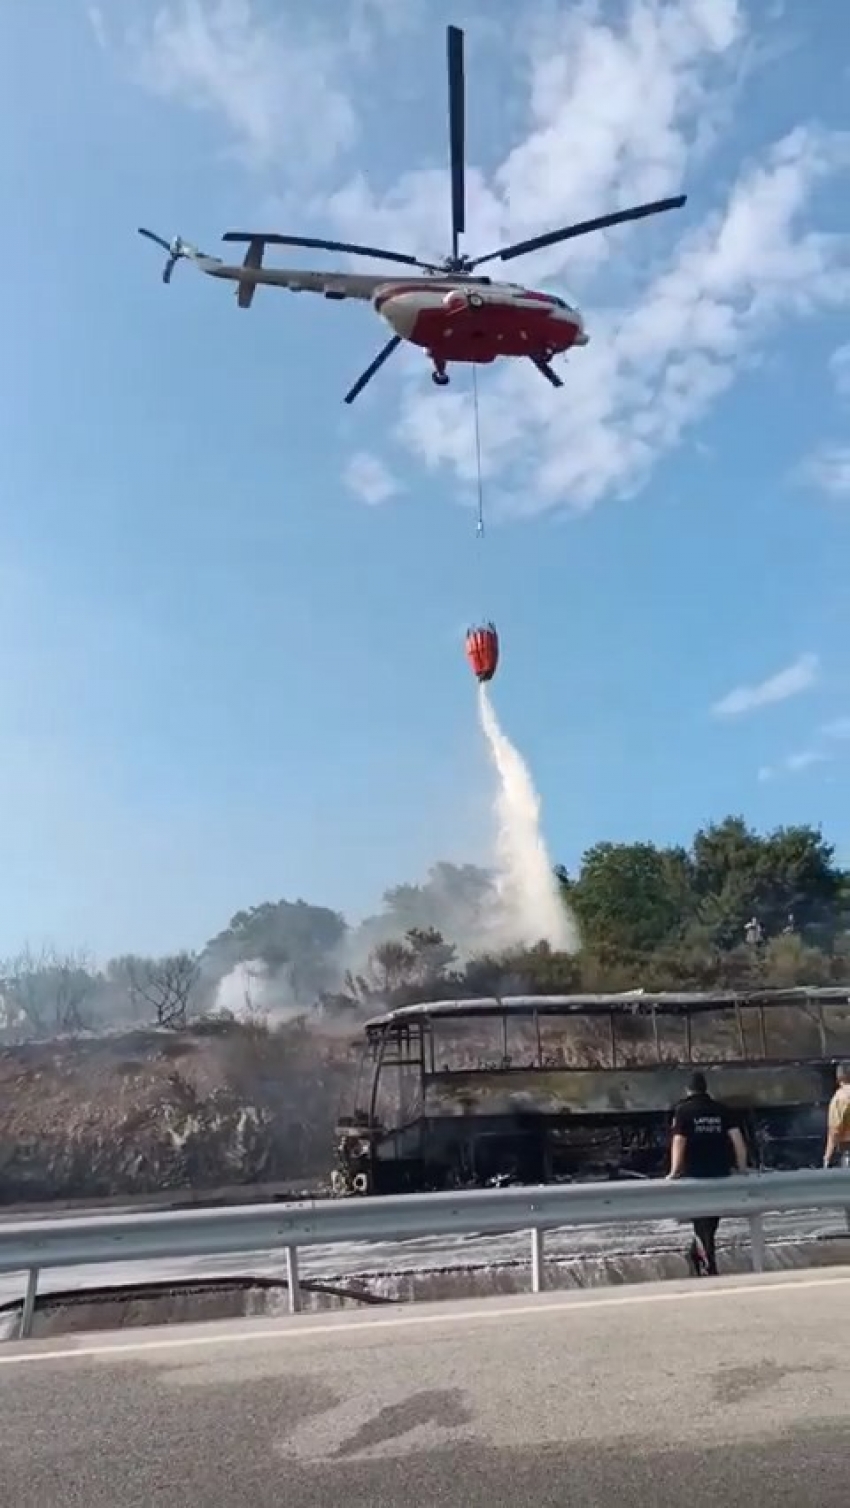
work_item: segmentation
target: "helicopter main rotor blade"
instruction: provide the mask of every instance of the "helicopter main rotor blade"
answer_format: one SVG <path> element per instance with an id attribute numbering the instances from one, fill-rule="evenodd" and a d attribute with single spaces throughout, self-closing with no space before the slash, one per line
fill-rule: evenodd
<path id="1" fill-rule="evenodd" d="M 363 389 L 371 380 L 380 368 L 393 353 L 401 343 L 401 337 L 396 335 L 390 339 L 370 365 L 363 373 L 345 396 L 344 400 L 345 404 L 351 404 Z"/>
<path id="2" fill-rule="evenodd" d="M 682 207 L 687 201 L 686 194 L 649 203 L 582 222 L 526 240 L 473 259 L 471 266 L 475 267 L 497 258 L 506 261 L 560 242 L 613 226 Z"/>
<path id="3" fill-rule="evenodd" d="M 274 245 L 288 245 L 356 255 L 362 255 L 422 268 L 429 271 L 440 271 L 437 267 L 423 261 L 412 255 L 382 248 L 374 247 L 319 238 L 292 236 L 275 233 L 228 231 L 222 239 L 229 242 L 261 242 Z"/>
<path id="4" fill-rule="evenodd" d="M 148 239 L 162 248 L 170 254 L 172 251 L 172 243 L 156 233 L 148 229 L 142 227 L 138 227 L 138 233 L 142 236 Z"/>
<path id="5" fill-rule="evenodd" d="M 450 25 L 447 29 L 450 160 L 452 212 L 452 252 L 454 261 L 458 260 L 460 235 L 465 232 L 465 91 L 464 68 L 464 32 L 459 28 Z"/>

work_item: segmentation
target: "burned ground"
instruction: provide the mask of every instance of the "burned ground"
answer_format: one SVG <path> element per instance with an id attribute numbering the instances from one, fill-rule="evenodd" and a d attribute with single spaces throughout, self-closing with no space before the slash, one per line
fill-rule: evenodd
<path id="1" fill-rule="evenodd" d="M 337 1111 L 353 1074 L 348 1038 L 295 1024 L 274 1031 L 230 1022 L 209 1023 L 184 1032 L 146 1031 L 27 1044 L 0 1051 L 0 1200 L 7 1205 L 25 1200 L 95 1198 L 298 1178 L 318 1179 L 327 1175 Z"/>

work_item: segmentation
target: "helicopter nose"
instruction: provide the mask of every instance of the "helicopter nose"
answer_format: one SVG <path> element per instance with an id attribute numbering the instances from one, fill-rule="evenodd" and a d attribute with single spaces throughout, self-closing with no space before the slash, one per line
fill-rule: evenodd
<path id="1" fill-rule="evenodd" d="M 376 310 L 390 326 L 392 330 L 403 338 L 409 338 L 415 324 L 418 310 L 415 296 L 408 292 L 395 293 L 383 291 L 378 293 L 373 301 L 373 305 Z"/>
<path id="2" fill-rule="evenodd" d="M 566 320 L 573 325 L 575 332 L 572 344 L 576 346 L 583 346 L 587 344 L 589 338 L 586 332 L 583 317 L 578 309 L 571 307 L 561 314 L 561 318 Z"/>

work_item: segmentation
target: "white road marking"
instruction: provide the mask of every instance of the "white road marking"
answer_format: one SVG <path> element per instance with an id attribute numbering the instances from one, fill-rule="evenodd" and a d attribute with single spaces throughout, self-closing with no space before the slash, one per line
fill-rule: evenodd
<path id="1" fill-rule="evenodd" d="M 579 1315 L 594 1310 L 652 1304 L 696 1302 L 746 1295 L 780 1293 L 850 1285 L 850 1271 L 798 1280 L 792 1273 L 784 1281 L 745 1283 L 723 1280 L 715 1286 L 700 1284 L 688 1289 L 675 1288 L 614 1294 L 584 1300 L 573 1297 L 553 1302 L 534 1300 L 520 1305 L 483 1306 L 473 1310 L 456 1309 L 449 1302 L 442 1312 L 396 1314 L 391 1317 L 319 1321 L 298 1320 L 283 1325 L 259 1322 L 254 1330 L 197 1334 L 117 1342 L 100 1342 L 79 1346 L 0 1354 L 0 1367 L 174 1350 L 303 1339 L 315 1336 L 482 1322 L 532 1316 L 543 1317 L 550 1313 Z"/>

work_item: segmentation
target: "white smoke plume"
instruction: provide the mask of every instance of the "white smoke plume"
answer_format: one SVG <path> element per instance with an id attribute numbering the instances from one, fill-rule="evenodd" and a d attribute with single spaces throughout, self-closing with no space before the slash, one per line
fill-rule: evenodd
<path id="1" fill-rule="evenodd" d="M 216 989 L 214 1012 L 228 1015 L 246 1024 L 253 1020 L 263 1019 L 271 1026 L 281 1025 L 303 1014 L 305 1007 L 297 1002 L 286 974 L 280 971 L 273 973 L 263 959 L 252 959 L 238 964 L 219 981 Z"/>
<path id="2" fill-rule="evenodd" d="M 545 940 L 553 950 L 574 953 L 580 945 L 577 924 L 561 896 L 541 828 L 541 803 L 526 762 L 501 729 L 485 685 L 479 686 L 479 706 L 481 723 L 498 779 L 495 809 L 497 824 L 496 847 L 496 885 L 500 903 L 494 925 L 498 933 L 498 945 L 504 948 L 527 946 Z"/>

